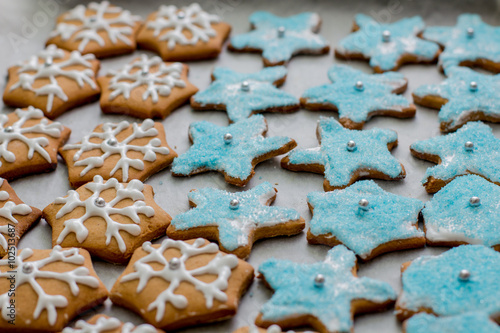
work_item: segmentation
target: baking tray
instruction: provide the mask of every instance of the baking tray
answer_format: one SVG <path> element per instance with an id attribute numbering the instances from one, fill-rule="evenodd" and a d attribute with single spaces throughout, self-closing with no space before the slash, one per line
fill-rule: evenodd
<path id="1" fill-rule="evenodd" d="M 375 1 L 288 1 L 199 0 L 205 10 L 216 13 L 233 26 L 233 34 L 243 33 L 249 30 L 248 16 L 255 10 L 267 10 L 285 17 L 305 11 L 319 12 L 323 20 L 321 33 L 334 48 L 350 31 L 355 13 L 366 13 L 383 22 L 393 22 L 403 17 L 421 15 L 428 25 L 454 25 L 458 14 L 465 12 L 479 13 L 488 24 L 499 25 L 498 9 L 496 1 L 415 1 L 407 0 Z M 0 73 L 7 73 L 8 67 L 40 51 L 52 28 L 57 15 L 77 5 L 78 1 L 64 0 L 0 0 Z M 399 145 L 392 154 L 405 165 L 407 176 L 403 181 L 376 181 L 380 186 L 390 192 L 427 201 L 429 197 L 420 182 L 427 167 L 433 165 L 410 156 L 409 145 L 415 141 L 440 135 L 436 111 L 418 106 L 416 118 L 401 120 L 382 117 L 372 119 L 365 125 L 365 129 L 378 127 L 396 130 L 399 136 Z M 296 208 L 308 222 L 311 217 L 306 201 L 306 194 L 312 191 L 322 191 L 323 177 L 315 174 L 290 172 L 281 168 L 278 157 L 256 166 L 256 174 L 246 188 L 251 188 L 264 181 L 272 182 L 279 191 L 275 205 Z M 219 173 L 208 173 L 188 178 L 172 177 L 168 168 L 145 181 L 156 191 L 156 202 L 172 216 L 188 210 L 187 192 L 193 188 L 212 187 L 234 191 L 241 190 L 225 183 Z M 370 73 L 370 67 L 364 62 L 347 62 L 334 59 L 331 50 L 328 55 L 294 57 L 288 66 L 288 78 L 282 89 L 299 97 L 307 88 L 328 82 L 326 71 L 334 63 L 346 63 Z M 304 233 L 298 236 L 263 240 L 255 244 L 249 262 L 257 269 L 260 263 L 271 256 L 278 258 L 310 263 L 323 260 L 329 248 L 321 245 L 309 246 Z M 65 165 L 61 161 L 54 172 L 26 177 L 10 182 L 18 195 L 28 204 L 42 209 L 57 197 L 62 196 L 70 189 Z M 294 138 L 300 148 L 315 147 L 317 143 L 315 132 L 319 116 L 338 116 L 333 112 L 312 112 L 303 110 L 290 114 L 265 114 L 269 127 L 268 135 L 285 135 Z M 426 248 L 383 255 L 367 263 L 359 263 L 359 275 L 387 281 L 397 292 L 401 289 L 400 276 L 400 264 L 423 255 L 434 255 L 444 252 L 444 248 Z M 169 144 L 179 153 L 185 152 L 190 146 L 187 133 L 189 124 L 203 119 L 221 125 L 229 123 L 225 113 L 217 111 L 193 111 L 187 104 L 163 120 Z M 231 332 L 235 329 L 252 323 L 262 305 L 273 293 L 256 280 L 242 300 L 237 316 L 226 321 L 178 331 L 183 333 L 200 332 Z M 224 50 L 217 60 L 191 62 L 189 79 L 202 90 L 209 85 L 211 72 L 215 66 L 224 66 L 244 72 L 259 71 L 262 67 L 261 57 L 255 54 L 235 54 Z M 77 142 L 97 125 L 105 121 L 138 120 L 124 116 L 103 115 L 97 102 L 67 112 L 56 120 L 73 129 L 69 142 Z M 359 316 L 355 319 L 355 332 L 401 332 L 401 326 L 394 316 L 393 310 Z M 408 90 L 404 95 L 411 100 L 411 91 L 424 83 L 439 83 L 444 78 L 435 65 L 407 65 L 400 70 L 409 80 Z M 51 229 L 44 220 L 24 236 L 18 247 L 51 248 Z M 108 299 L 104 305 L 90 311 L 76 319 L 87 319 L 97 312 L 115 316 L 122 320 L 140 324 L 142 319 L 129 311 L 111 304 Z M 94 268 L 107 287 L 111 287 L 125 267 L 94 260 Z M 144 18 L 164 2 L 149 0 L 114 2 Z M 118 69 L 143 51 L 139 50 L 133 54 L 102 60 L 101 75 L 110 69 Z M 490 124 L 496 136 L 500 136 L 500 125 Z M 2 105 L 2 113 L 10 113 L 13 109 Z M 169 1 L 168 4 L 184 5 L 190 2 Z M 0 82 L 0 91 L 4 90 L 5 82 Z"/>

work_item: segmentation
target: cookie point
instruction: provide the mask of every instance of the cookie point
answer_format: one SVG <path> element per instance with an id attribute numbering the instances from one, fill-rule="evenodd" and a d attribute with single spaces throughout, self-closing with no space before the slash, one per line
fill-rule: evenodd
<path id="1" fill-rule="evenodd" d="M 352 152 L 356 150 L 357 149 L 357 145 L 356 145 L 355 141 L 351 140 L 350 139 L 347 143 L 346 147 L 348 151 Z"/>
<path id="2" fill-rule="evenodd" d="M 458 277 L 460 281 L 469 281 L 470 279 L 471 274 L 469 270 L 465 269 L 462 269 L 459 273 Z"/>
<path id="3" fill-rule="evenodd" d="M 314 279 L 314 283 L 316 287 L 323 287 L 325 282 L 325 276 L 322 274 L 317 274 Z"/>
<path id="4" fill-rule="evenodd" d="M 476 207 L 480 205 L 481 205 L 481 201 L 479 197 L 475 196 L 474 196 L 469 199 L 469 203 L 472 207 Z"/>
<path id="5" fill-rule="evenodd" d="M 235 210 L 239 208 L 240 203 L 238 199 L 232 199 L 229 204 L 230 208 L 231 209 Z"/>
<path id="6" fill-rule="evenodd" d="M 391 32 L 388 30 L 384 30 L 382 33 L 382 40 L 385 42 L 389 42 L 391 39 Z"/>

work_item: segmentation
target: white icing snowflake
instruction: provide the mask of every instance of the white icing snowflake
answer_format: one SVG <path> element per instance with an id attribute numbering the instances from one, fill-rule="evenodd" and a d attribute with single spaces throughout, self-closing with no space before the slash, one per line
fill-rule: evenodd
<path id="1" fill-rule="evenodd" d="M 95 59 L 93 54 L 82 55 L 76 51 L 71 52 L 70 57 L 65 60 L 55 62 L 54 60 L 62 59 L 66 56 L 64 51 L 51 44 L 41 51 L 39 55 L 33 56 L 27 61 L 18 64 L 19 81 L 18 81 L 10 87 L 10 91 L 20 87 L 25 90 L 33 91 L 38 96 L 48 96 L 47 100 L 46 111 L 51 112 L 55 96 L 66 102 L 68 98 L 63 89 L 57 80 L 58 77 L 63 77 L 75 81 L 81 89 L 86 82 L 94 90 L 98 88 L 93 79 L 95 74 L 89 61 Z M 37 88 L 32 87 L 35 83 L 39 83 L 38 79 L 49 82 Z M 83 69 L 75 69 L 74 66 L 81 66 L 86 67 Z"/>
<path id="2" fill-rule="evenodd" d="M 0 191 L 0 201 L 6 201 L 0 209 L 0 217 L 7 219 L 10 223 L 8 224 L 0 226 L 0 247 L 7 251 L 8 247 L 8 243 L 6 237 L 3 235 L 8 235 L 10 226 L 8 225 L 11 223 L 13 224 L 18 224 L 17 219 L 12 215 L 22 215 L 24 216 L 30 214 L 32 210 L 29 205 L 23 204 L 17 204 L 9 200 L 11 195 L 6 191 Z M 4 179 L 0 178 L 0 187 L 3 185 Z"/>
<path id="3" fill-rule="evenodd" d="M 64 250 L 59 246 L 55 246 L 48 257 L 34 261 L 24 261 L 33 255 L 33 250 L 28 248 L 22 250 L 20 254 L 15 257 L 16 274 L 15 283 L 15 289 L 24 284 L 29 284 L 33 290 L 37 295 L 36 306 L 32 318 L 37 319 L 44 310 L 47 311 L 47 317 L 50 325 L 54 325 L 57 320 L 57 308 L 67 307 L 68 301 L 66 297 L 62 295 L 57 295 L 47 294 L 42 287 L 37 281 L 38 278 L 44 280 L 51 279 L 61 281 L 66 283 L 74 296 L 78 295 L 80 289 L 78 283 L 93 288 L 99 287 L 99 283 L 98 279 L 90 275 L 88 269 L 83 266 L 85 262 L 84 256 L 80 255 L 78 249 L 74 248 Z M 80 266 L 72 270 L 64 272 L 58 272 L 47 270 L 41 270 L 46 266 L 57 262 L 74 264 Z M 9 291 L 0 296 L 0 302 L 2 315 L 5 320 L 10 320 L 8 307 L 10 303 Z M 11 264 L 8 259 L 0 260 L 0 266 L 5 266 L 10 267 Z M 13 273 L 7 272 L 0 272 L 0 278 L 10 278 Z"/>
<path id="4" fill-rule="evenodd" d="M 122 277 L 121 283 L 133 280 L 139 280 L 136 292 L 140 293 L 152 278 L 159 278 L 169 282 L 168 288 L 159 293 L 157 297 L 148 307 L 148 311 L 156 310 L 156 321 L 159 322 L 164 318 L 165 306 L 169 301 L 175 308 L 184 309 L 188 304 L 188 299 L 183 295 L 173 293 L 183 281 L 191 284 L 204 295 L 207 308 L 212 308 L 214 299 L 223 302 L 227 302 L 227 296 L 224 292 L 227 288 L 232 269 L 238 265 L 237 256 L 220 253 L 217 244 L 211 243 L 204 246 L 205 240 L 199 238 L 192 245 L 182 241 L 176 241 L 169 239 L 163 241 L 160 247 L 154 248 L 150 242 L 144 242 L 142 249 L 149 254 L 134 262 L 134 272 Z M 204 254 L 216 254 L 216 256 L 205 265 L 191 270 L 186 270 L 185 263 L 191 257 Z M 180 251 L 181 257 L 168 261 L 164 256 L 164 252 L 172 247 Z M 217 275 L 216 279 L 209 283 L 201 281 L 195 277 L 206 274 Z M 161 270 L 154 270 L 149 263 L 158 263 L 164 266 Z"/>
<path id="5" fill-rule="evenodd" d="M 88 4 L 88 8 L 80 4 L 63 16 L 64 21 L 57 24 L 56 28 L 49 36 L 54 37 L 60 36 L 63 41 L 68 41 L 75 33 L 74 40 L 80 42 L 78 49 L 82 53 L 90 40 L 98 43 L 101 47 L 105 46 L 105 41 L 99 34 L 100 31 L 106 31 L 110 41 L 115 45 L 119 40 L 129 45 L 133 45 L 130 37 L 133 33 L 133 27 L 137 21 L 141 20 L 140 16 L 133 15 L 127 10 L 115 6 L 111 6 L 107 0 L 100 3 L 92 2 Z M 87 15 L 87 9 L 95 13 Z"/>
<path id="6" fill-rule="evenodd" d="M 144 161 L 152 162 L 156 161 L 156 154 L 168 155 L 170 153 L 169 149 L 165 147 L 161 147 L 161 140 L 157 138 L 158 132 L 154 126 L 154 120 L 147 119 L 140 125 L 136 123 L 131 124 L 127 121 L 123 121 L 119 123 L 104 123 L 102 126 L 102 132 L 93 132 L 83 138 L 81 143 L 63 145 L 63 150 L 79 149 L 75 154 L 73 158 L 75 166 L 86 166 L 81 172 L 79 176 L 84 176 L 88 171 L 102 166 L 108 157 L 114 155 L 120 155 L 120 158 L 110 173 L 112 177 L 120 168 L 122 171 L 122 178 L 123 182 L 127 182 L 128 178 L 128 172 L 130 167 L 139 170 L 144 170 Z M 81 155 L 85 152 L 96 149 L 100 149 L 103 155 L 88 157 L 80 160 Z M 133 133 L 121 141 L 117 140 L 116 135 L 132 126 Z M 130 158 L 126 155 L 130 151 L 141 152 L 144 156 L 142 160 Z M 133 140 L 143 138 L 150 138 L 152 139 L 145 145 L 138 145 L 130 144 Z M 101 142 L 95 143 L 95 138 L 103 140 Z"/>
<path id="7" fill-rule="evenodd" d="M 125 99 L 129 99 L 132 90 L 141 86 L 148 86 L 142 97 L 144 101 L 150 96 L 154 104 L 158 102 L 158 96 L 169 96 L 174 87 L 184 88 L 187 84 L 180 79 L 183 68 L 182 63 L 175 63 L 168 65 L 163 62 L 161 58 L 157 57 L 148 58 L 146 55 L 141 55 L 141 58 L 136 60 L 131 63 L 126 65 L 121 71 L 112 71 L 108 74 L 113 76 L 110 81 L 109 88 L 114 91 L 109 95 L 109 100 L 112 100 L 118 96 L 123 95 Z M 150 72 L 150 68 L 158 65 L 158 69 L 154 72 Z"/>
<path id="8" fill-rule="evenodd" d="M 185 45 L 194 45 L 200 40 L 206 43 L 211 38 L 216 36 L 216 32 L 211 26 L 211 24 L 220 22 L 220 18 L 216 15 L 210 14 L 202 10 L 199 4 L 194 3 L 186 7 L 182 7 L 180 10 L 175 6 L 171 5 L 167 6 L 162 5 L 159 9 L 155 20 L 147 23 L 147 28 L 154 29 L 154 37 L 159 36 L 159 41 L 167 41 L 168 49 L 172 50 L 176 44 Z M 184 31 L 189 32 L 190 37 L 185 35 Z M 169 29 L 163 33 L 163 29 Z"/>
<path id="9" fill-rule="evenodd" d="M 44 148 L 49 144 L 49 140 L 45 136 L 31 137 L 26 136 L 26 134 L 40 134 L 56 138 L 60 138 L 63 127 L 59 122 L 53 122 L 49 124 L 49 120 L 45 118 L 42 111 L 31 106 L 26 109 L 28 110 L 17 109 L 15 113 L 19 119 L 10 126 L 5 126 L 9 119 L 7 115 L 0 115 L 0 157 L 11 163 L 15 162 L 16 158 L 16 154 L 8 149 L 9 143 L 16 140 L 23 141 L 28 147 L 28 159 L 32 159 L 35 152 L 39 153 L 46 161 L 51 162 L 50 154 Z M 40 122 L 34 125 L 23 127 L 26 122 L 34 119 L 41 119 Z M 0 161 L 0 168 L 2 164 Z"/>
<path id="10" fill-rule="evenodd" d="M 77 321 L 74 328 L 65 328 L 61 333 L 101 333 L 120 328 L 121 324 L 120 320 L 116 318 L 110 317 L 111 318 L 104 317 L 100 317 L 95 324 L 91 324 L 86 322 L 82 320 Z M 157 329 L 148 324 L 143 324 L 136 327 L 131 323 L 125 323 L 121 328 L 120 333 L 157 333 Z"/>
<path id="11" fill-rule="evenodd" d="M 140 224 L 141 220 L 138 214 L 143 214 L 151 218 L 155 213 L 154 208 L 146 205 L 143 192 L 144 186 L 142 182 L 138 180 L 133 180 L 126 185 L 119 183 L 117 179 L 112 178 L 105 182 L 101 176 L 96 175 L 92 182 L 86 184 L 85 188 L 91 191 L 93 194 L 85 200 L 81 201 L 79 193 L 73 190 L 68 191 L 67 196 L 55 199 L 54 204 L 65 204 L 56 214 L 56 219 L 59 219 L 72 212 L 78 207 L 83 207 L 86 211 L 81 217 L 70 219 L 64 222 L 64 227 L 57 240 L 57 244 L 61 244 L 66 237 L 71 233 L 75 233 L 77 241 L 81 243 L 87 238 L 89 232 L 83 223 L 92 217 L 100 217 L 106 221 L 106 245 L 110 244 L 112 237 L 116 240 L 119 248 L 122 253 L 126 251 L 126 245 L 119 231 L 124 231 L 134 236 L 138 236 L 141 232 Z M 106 202 L 100 197 L 100 193 L 109 189 L 113 189 L 117 192 L 115 196 L 111 201 Z M 110 217 L 113 215 L 121 215 L 127 217 L 135 223 L 122 223 L 115 221 Z M 133 204 L 122 208 L 114 207 L 126 199 L 132 200 Z"/>

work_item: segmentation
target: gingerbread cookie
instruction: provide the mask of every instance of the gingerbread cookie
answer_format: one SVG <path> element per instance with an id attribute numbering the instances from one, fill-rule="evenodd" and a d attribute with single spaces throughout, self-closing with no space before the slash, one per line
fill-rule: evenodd
<path id="1" fill-rule="evenodd" d="M 463 245 L 452 249 L 438 256 L 422 256 L 411 262 L 403 264 L 402 273 L 402 292 L 399 296 L 396 305 L 396 314 L 399 320 L 407 319 L 417 313 L 422 312 L 430 313 L 439 316 L 453 316 L 475 311 L 482 312 L 490 316 L 498 317 L 500 313 L 500 259 L 500 253 L 481 245 Z"/>
<path id="2" fill-rule="evenodd" d="M 402 74 L 392 72 L 369 75 L 345 65 L 334 65 L 328 72 L 328 76 L 333 83 L 310 88 L 301 97 L 301 105 L 310 110 L 333 110 L 339 112 L 339 121 L 344 127 L 352 129 L 362 129 L 365 122 L 373 116 L 380 115 L 401 118 L 415 117 L 416 108 L 402 96 L 396 95 L 405 92 L 407 85 L 407 81 Z"/>
<path id="3" fill-rule="evenodd" d="M 63 248 L 56 246 L 50 250 L 33 250 L 28 248 L 9 253 L 0 263 L 0 305 L 2 309 L 0 320 L 0 330 L 5 333 L 16 332 L 49 332 L 60 331 L 78 314 L 104 302 L 108 295 L 107 290 L 94 271 L 90 257 L 87 251 L 75 248 Z"/>
<path id="4" fill-rule="evenodd" d="M 248 119 L 243 120 L 225 127 L 221 127 L 205 121 L 190 124 L 189 136 L 193 144 L 189 150 L 174 160 L 171 170 L 173 176 L 189 176 L 208 171 L 218 171 L 224 175 L 226 182 L 238 186 L 245 186 L 254 175 L 254 168 L 258 163 L 289 151 L 295 147 L 296 143 L 293 139 L 286 137 L 273 137 L 265 138 L 264 136 L 267 131 L 267 123 L 263 115 L 256 115 Z"/>
<path id="5" fill-rule="evenodd" d="M 57 166 L 57 149 L 65 143 L 70 136 L 71 130 L 58 122 L 52 122 L 43 116 L 43 112 L 30 106 L 26 109 L 17 109 L 8 115 L 0 115 L 0 176 L 9 180 L 31 174 L 53 171 Z"/>
<path id="6" fill-rule="evenodd" d="M 329 251 L 325 261 L 312 264 L 300 264 L 285 260 L 270 259 L 262 263 L 259 268 L 259 273 L 265 284 L 275 291 L 270 300 L 263 305 L 256 320 L 258 326 L 267 327 L 273 324 L 277 324 L 284 328 L 308 325 L 323 333 L 345 333 L 352 332 L 353 322 L 353 315 L 359 312 L 363 313 L 382 310 L 392 305 L 396 297 L 394 290 L 387 283 L 364 277 L 360 278 L 356 277 L 356 258 L 353 252 L 342 246 L 337 246 Z"/>
<path id="7" fill-rule="evenodd" d="M 495 122 L 500 122 L 500 99 L 497 93 L 500 88 L 500 75 L 487 75 L 476 72 L 468 68 L 457 67 L 447 69 L 448 78 L 439 84 L 423 85 L 419 87 L 412 93 L 414 101 L 417 104 L 440 110 L 438 115 L 441 131 L 446 132 L 454 131 L 470 121 L 474 121 L 481 120 Z"/>
<path id="8" fill-rule="evenodd" d="M 344 188 L 363 178 L 375 178 L 389 180 L 396 180 L 404 178 L 406 173 L 403 165 L 389 153 L 397 144 L 397 133 L 391 130 L 381 129 L 376 128 L 364 131 L 350 130 L 345 128 L 333 118 L 321 117 L 318 123 L 317 135 L 321 147 L 294 150 L 281 160 L 281 167 L 294 171 L 304 171 L 325 174 L 324 189 L 328 191 Z"/>
<path id="9" fill-rule="evenodd" d="M 419 214 L 425 204 L 419 200 L 405 197 L 386 192 L 371 180 L 356 182 L 345 189 L 326 193 L 314 192 L 308 194 L 308 204 L 313 215 L 312 219 L 309 223 L 307 237 L 309 244 L 324 244 L 329 246 L 344 245 L 354 252 L 361 260 L 369 260 L 383 253 L 400 250 L 423 247 L 426 241 L 423 232 L 418 229 Z"/>
<path id="10" fill-rule="evenodd" d="M 284 18 L 265 11 L 253 12 L 249 18 L 251 26 L 251 31 L 232 37 L 229 44 L 228 49 L 232 51 L 243 52 L 256 52 L 262 54 L 264 66 L 270 66 L 285 65 L 294 55 L 303 54 L 311 54 L 315 55 L 329 53 L 329 47 L 327 43 L 321 35 L 317 34 L 321 25 L 321 19 L 317 13 L 305 12 L 292 16 Z"/>
<path id="11" fill-rule="evenodd" d="M 281 328 L 277 325 L 271 325 L 266 329 L 260 328 L 256 326 L 243 327 L 238 329 L 232 333 L 284 333 Z M 286 333 L 295 333 L 297 332 L 291 330 L 287 330 Z M 303 331 L 303 333 L 314 333 L 316 332 L 308 331 Z"/>
<path id="12" fill-rule="evenodd" d="M 486 24 L 482 21 L 480 16 L 476 14 L 461 14 L 458 18 L 457 23 L 455 27 L 429 27 L 424 30 L 422 38 L 439 43 L 444 49 L 439 58 L 439 65 L 448 75 L 448 70 L 456 66 L 477 66 L 497 73 L 500 72 L 500 28 Z"/>
<path id="13" fill-rule="evenodd" d="M 163 5 L 155 12 L 149 15 L 145 23 L 138 33 L 137 39 L 139 47 L 156 52 L 166 61 L 186 61 L 216 58 L 221 51 L 223 44 L 228 37 L 231 30 L 231 26 L 220 19 L 217 15 L 211 14 L 203 10 L 198 3 L 195 3 L 179 8 L 173 5 Z"/>
<path id="14" fill-rule="evenodd" d="M 409 18 L 405 18 L 396 22 L 387 24 L 378 22 L 374 19 L 364 14 L 357 14 L 352 29 L 353 33 L 340 41 L 339 45 L 335 50 L 335 56 L 341 59 L 352 59 L 369 60 L 369 64 L 373 68 L 375 72 L 382 72 L 395 70 L 399 69 L 402 65 L 409 63 L 432 63 L 436 61 L 440 52 L 439 45 L 433 42 L 427 41 L 417 37 L 424 30 L 425 24 L 420 16 L 416 16 Z"/>
<path id="15" fill-rule="evenodd" d="M 173 111 L 187 102 L 192 95 L 199 90 L 187 80 L 188 66 L 180 63 L 165 63 L 158 57 L 149 58 L 145 55 L 141 55 L 118 71 L 111 71 L 105 76 L 99 77 L 98 82 L 102 89 L 100 104 L 101 108 L 104 113 L 129 115 L 141 118 L 165 118 Z"/>
<path id="16" fill-rule="evenodd" d="M 196 208 L 176 216 L 168 228 L 167 235 L 174 239 L 191 239 L 199 237 L 217 241 L 222 251 L 234 254 L 243 259 L 249 256 L 253 243 L 260 239 L 279 236 L 288 236 L 300 233 L 305 228 L 305 222 L 295 210 L 281 207 L 268 207 L 276 198 L 277 191 L 269 182 L 265 182 L 245 192 L 232 193 L 212 188 L 205 188 L 198 190 L 192 190 L 188 195 L 190 205 Z"/>
<path id="17" fill-rule="evenodd" d="M 436 194 L 426 204 L 422 212 L 427 241 L 428 245 L 441 246 L 455 246 L 468 243 L 489 246 L 500 251 L 500 209 L 500 186 L 493 184 L 481 177 L 474 175 L 460 176 L 452 181 Z"/>
<path id="18" fill-rule="evenodd" d="M 236 122 L 247 118 L 254 114 L 262 112 L 279 112 L 286 113 L 295 111 L 299 109 L 299 101 L 292 95 L 277 88 L 284 83 L 287 73 L 286 67 L 278 66 L 280 67 L 267 68 L 255 73 L 241 73 L 233 71 L 227 68 L 216 68 L 212 74 L 213 82 L 206 90 L 196 93 L 191 99 L 191 105 L 194 110 L 221 110 L 226 111 L 230 122 Z"/>
<path id="19" fill-rule="evenodd" d="M 143 243 L 164 235 L 172 218 L 154 202 L 154 193 L 151 185 L 145 185 L 140 181 L 135 179 L 126 184 L 120 183 L 114 178 L 104 181 L 101 176 L 95 175 L 93 181 L 82 186 L 75 191 L 71 190 L 65 197 L 59 197 L 43 210 L 44 218 L 52 227 L 52 243 L 66 247 L 80 247 L 86 249 L 93 255 L 113 263 L 124 263 L 129 260 L 135 249 L 139 248 Z"/>
<path id="20" fill-rule="evenodd" d="M 491 320 L 487 314 L 480 312 L 471 312 L 466 314 L 447 317 L 438 317 L 424 313 L 418 314 L 412 317 L 404 323 L 403 328 L 404 333 L 500 333 L 500 326 Z"/>
<path id="21" fill-rule="evenodd" d="M 81 320 L 77 321 L 74 328 L 66 328 L 60 333 L 164 333 L 164 331 L 157 329 L 153 326 L 148 324 L 144 324 L 136 326 L 130 322 L 124 323 L 116 318 L 103 315 L 96 315 L 87 321 Z"/>
<path id="22" fill-rule="evenodd" d="M 77 50 L 83 54 L 91 53 L 100 58 L 124 54 L 133 52 L 136 48 L 136 34 L 142 23 L 140 17 L 132 14 L 128 11 L 116 6 L 112 5 L 107 1 L 103 1 L 99 3 L 91 2 L 86 6 L 80 4 L 73 9 L 59 16 L 57 20 L 55 30 L 51 32 L 47 44 L 54 44 L 61 48 L 69 50 Z"/>
<path id="23" fill-rule="evenodd" d="M 457 176 L 469 174 L 477 174 L 500 186 L 500 140 L 494 136 L 490 127 L 480 122 L 473 123 L 469 123 L 454 133 L 425 140 L 413 143 L 410 147 L 411 153 L 418 158 L 430 161 L 439 165 L 428 168 L 422 181 L 423 185 L 429 193 L 434 193 L 438 191 Z"/>
<path id="24" fill-rule="evenodd" d="M 0 257 L 4 257 L 12 248 L 17 246 L 19 240 L 27 230 L 28 230 L 40 220 L 42 214 L 39 209 L 26 205 L 17 195 L 13 189 L 5 179 L 0 178 Z"/>
<path id="25" fill-rule="evenodd" d="M 99 99 L 100 89 L 96 81 L 96 76 L 101 63 L 91 54 L 82 55 L 77 51 L 69 52 L 58 48 L 54 45 L 49 45 L 37 55 L 33 56 L 27 61 L 22 62 L 8 69 L 8 78 L 4 92 L 3 100 L 6 105 L 17 107 L 26 107 L 33 106 L 43 111 L 46 117 L 54 119 L 63 113 L 77 106 Z"/>
<path id="26" fill-rule="evenodd" d="M 58 150 L 68 166 L 69 179 L 71 186 L 75 188 L 91 181 L 95 175 L 99 175 L 105 179 L 115 178 L 121 182 L 127 182 L 133 179 L 138 179 L 143 181 L 172 163 L 177 154 L 169 147 L 166 141 L 163 125 L 150 119 L 146 119 L 142 124 L 125 121 L 118 123 L 105 123 L 96 127 L 92 133 L 84 137 L 80 143 L 68 144 Z"/>
<path id="27" fill-rule="evenodd" d="M 116 304 L 126 307 L 142 316 L 146 322 L 169 331 L 185 327 L 226 319 L 235 315 L 239 299 L 253 281 L 254 273 L 252 266 L 233 255 L 219 252 L 217 245 L 202 239 L 191 240 L 185 242 L 168 239 L 155 246 L 148 242 L 144 243 L 142 248 L 136 250 L 128 266 L 112 288 L 110 298 Z"/>

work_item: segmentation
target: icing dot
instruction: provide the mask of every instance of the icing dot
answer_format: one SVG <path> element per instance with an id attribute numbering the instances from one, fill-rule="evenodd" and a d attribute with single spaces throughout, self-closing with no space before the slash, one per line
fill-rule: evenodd
<path id="1" fill-rule="evenodd" d="M 458 278 L 462 281 L 469 281 L 470 279 L 471 274 L 470 271 L 466 270 L 467 269 L 463 269 L 459 272 Z"/>
<path id="2" fill-rule="evenodd" d="M 244 91 L 248 91 L 250 90 L 250 86 L 248 81 L 243 81 L 241 84 L 241 90 Z"/>
<path id="3" fill-rule="evenodd" d="M 107 140 L 107 144 L 111 146 L 116 146 L 118 142 L 117 141 L 115 138 L 111 138 Z"/>
<path id="4" fill-rule="evenodd" d="M 352 152 L 356 150 L 357 148 L 355 141 L 351 140 L 350 139 L 347 143 L 347 150 Z"/>
<path id="5" fill-rule="evenodd" d="M 474 37 L 474 33 L 475 33 L 474 29 L 472 27 L 468 27 L 470 28 L 467 28 L 467 36 L 470 38 Z"/>
<path id="6" fill-rule="evenodd" d="M 389 42 L 391 38 L 391 32 L 388 30 L 384 30 L 382 33 L 382 40 L 385 42 Z"/>
<path id="7" fill-rule="evenodd" d="M 101 197 L 99 197 L 95 199 L 94 204 L 98 207 L 104 207 L 106 204 L 105 200 Z"/>
<path id="8" fill-rule="evenodd" d="M 477 82 L 473 81 L 471 81 L 469 86 L 469 90 L 474 92 L 478 90 L 478 86 Z"/>
<path id="9" fill-rule="evenodd" d="M 465 142 L 464 147 L 466 151 L 473 151 L 474 147 L 474 143 L 470 141 L 466 141 L 468 142 Z"/>
<path id="10" fill-rule="evenodd" d="M 279 39 L 280 38 L 284 37 L 285 33 L 285 27 L 281 26 L 277 29 L 278 35 Z"/>
<path id="11" fill-rule="evenodd" d="M 180 267 L 181 263 L 180 259 L 176 257 L 174 257 L 169 261 L 168 266 L 170 270 L 176 270 Z"/>
<path id="12" fill-rule="evenodd" d="M 368 200 L 363 198 L 364 199 L 361 199 L 358 203 L 360 209 L 364 211 L 367 211 L 369 209 L 368 205 L 369 207 L 369 202 Z"/>
<path id="13" fill-rule="evenodd" d="M 314 279 L 314 283 L 316 287 L 323 287 L 325 282 L 325 278 L 324 275 L 320 274 L 317 274 Z"/>
<path id="14" fill-rule="evenodd" d="M 239 205 L 240 203 L 238 199 L 232 199 L 230 202 L 230 208 L 235 210 L 239 208 Z"/>
<path id="15" fill-rule="evenodd" d="M 31 263 L 24 263 L 22 266 L 22 272 L 25 274 L 29 274 L 33 272 L 34 270 L 34 265 Z"/>
<path id="16" fill-rule="evenodd" d="M 186 13 L 183 11 L 179 11 L 177 14 L 177 18 L 180 19 L 184 19 L 186 17 Z"/>
<path id="17" fill-rule="evenodd" d="M 362 81 L 357 81 L 355 85 L 355 89 L 359 91 L 363 91 L 364 89 L 364 85 Z"/>
<path id="18" fill-rule="evenodd" d="M 7 126 L 9 127 L 4 128 L 4 132 L 9 133 L 13 132 L 13 130 L 14 130 L 12 126 Z"/>
<path id="19" fill-rule="evenodd" d="M 481 201 L 479 197 L 474 196 L 469 199 L 469 203 L 472 207 L 476 207 L 480 205 L 481 205 Z"/>
<path id="20" fill-rule="evenodd" d="M 224 136 L 224 141 L 226 144 L 230 144 L 231 143 L 233 139 L 233 135 L 230 133 L 226 133 Z"/>

